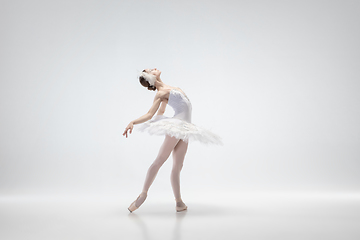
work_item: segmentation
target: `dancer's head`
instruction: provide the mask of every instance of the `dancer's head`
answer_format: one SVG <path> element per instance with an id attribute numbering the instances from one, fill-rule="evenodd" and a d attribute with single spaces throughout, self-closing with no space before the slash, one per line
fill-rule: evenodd
<path id="1" fill-rule="evenodd" d="M 140 80 L 141 85 L 148 88 L 148 90 L 152 90 L 155 91 L 156 89 L 155 85 L 156 79 L 159 79 L 161 72 L 155 68 L 153 69 L 144 69 L 141 73 L 139 77 L 139 82 Z"/>

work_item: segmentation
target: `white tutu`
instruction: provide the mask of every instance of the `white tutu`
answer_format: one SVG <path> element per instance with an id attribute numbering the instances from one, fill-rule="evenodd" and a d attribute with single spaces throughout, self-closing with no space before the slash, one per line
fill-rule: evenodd
<path id="1" fill-rule="evenodd" d="M 142 131 L 146 131 L 152 135 L 168 135 L 188 142 L 189 139 L 199 141 L 206 144 L 216 144 L 223 145 L 221 138 L 217 135 L 206 129 L 195 125 L 191 123 L 191 112 L 192 108 L 189 98 L 180 91 L 176 89 L 172 89 L 169 96 L 168 103 L 175 111 L 175 115 L 172 118 L 161 115 L 156 115 L 150 120 L 144 123 L 139 126 L 138 130 Z"/>
<path id="2" fill-rule="evenodd" d="M 188 142 L 189 139 L 199 141 L 206 144 L 214 144 L 223 145 L 220 137 L 208 130 L 185 121 L 181 119 L 175 118 L 171 118 L 161 115 L 156 115 L 153 119 L 144 123 L 140 126 L 138 130 L 147 132 L 152 135 L 168 135 Z"/>

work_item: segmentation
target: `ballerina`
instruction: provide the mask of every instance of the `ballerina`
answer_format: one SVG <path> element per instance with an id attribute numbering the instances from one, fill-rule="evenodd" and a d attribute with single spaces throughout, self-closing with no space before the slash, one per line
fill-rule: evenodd
<path id="1" fill-rule="evenodd" d="M 207 144 L 222 144 L 221 138 L 217 135 L 208 130 L 191 123 L 192 106 L 188 97 L 180 88 L 167 85 L 160 79 L 161 71 L 155 68 L 153 69 L 146 69 L 141 72 L 139 79 L 141 85 L 153 91 L 157 90 L 153 103 L 149 111 L 144 115 L 130 122 L 125 129 L 123 136 L 128 137 L 128 130 L 130 135 L 131 134 L 135 124 L 141 124 L 139 131 L 146 131 L 151 134 L 160 135 L 165 135 L 165 139 L 160 149 L 156 158 L 148 170 L 142 192 L 134 202 L 132 202 L 128 209 L 131 213 L 140 207 L 146 199 L 148 191 L 156 176 L 160 168 L 168 158 L 172 151 L 173 161 L 173 166 L 171 174 L 171 183 L 176 203 L 176 212 L 187 210 L 187 205 L 181 200 L 180 185 L 180 172 L 183 166 L 184 159 L 187 151 L 189 140 L 195 140 Z M 173 108 L 175 113 L 173 117 L 167 117 L 163 115 L 168 104 Z"/>

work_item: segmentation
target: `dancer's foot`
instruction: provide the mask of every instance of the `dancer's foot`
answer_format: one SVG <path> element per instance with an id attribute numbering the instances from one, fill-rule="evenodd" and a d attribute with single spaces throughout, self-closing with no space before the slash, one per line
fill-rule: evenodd
<path id="1" fill-rule="evenodd" d="M 180 199 L 175 199 L 176 201 L 176 211 L 178 212 L 182 211 L 187 210 L 187 207 L 184 202 Z"/>
<path id="2" fill-rule="evenodd" d="M 142 192 L 134 202 L 129 206 L 128 210 L 131 212 L 132 212 L 139 208 L 143 203 L 146 200 L 147 196 L 147 192 Z"/>

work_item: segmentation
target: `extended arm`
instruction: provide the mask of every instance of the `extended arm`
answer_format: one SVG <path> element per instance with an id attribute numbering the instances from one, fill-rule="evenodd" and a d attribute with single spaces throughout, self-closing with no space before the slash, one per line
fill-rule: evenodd
<path id="1" fill-rule="evenodd" d="M 147 121 L 151 119 L 154 115 L 158 109 L 160 105 L 161 101 L 161 99 L 155 97 L 153 104 L 148 112 L 142 116 L 137 119 L 132 121 L 132 122 L 134 125 L 142 123 Z"/>
<path id="2" fill-rule="evenodd" d="M 161 97 L 159 93 L 159 91 L 155 96 L 153 103 L 153 104 L 148 112 L 142 116 L 135 120 L 131 121 L 125 129 L 123 135 L 127 137 L 128 135 L 127 131 L 130 130 L 130 134 L 132 133 L 133 125 L 139 124 L 151 119 L 159 108 L 161 101 Z"/>
<path id="3" fill-rule="evenodd" d="M 167 103 L 164 101 L 160 103 L 162 104 L 161 105 L 157 113 L 157 115 L 163 115 L 165 112 L 166 107 Z"/>

